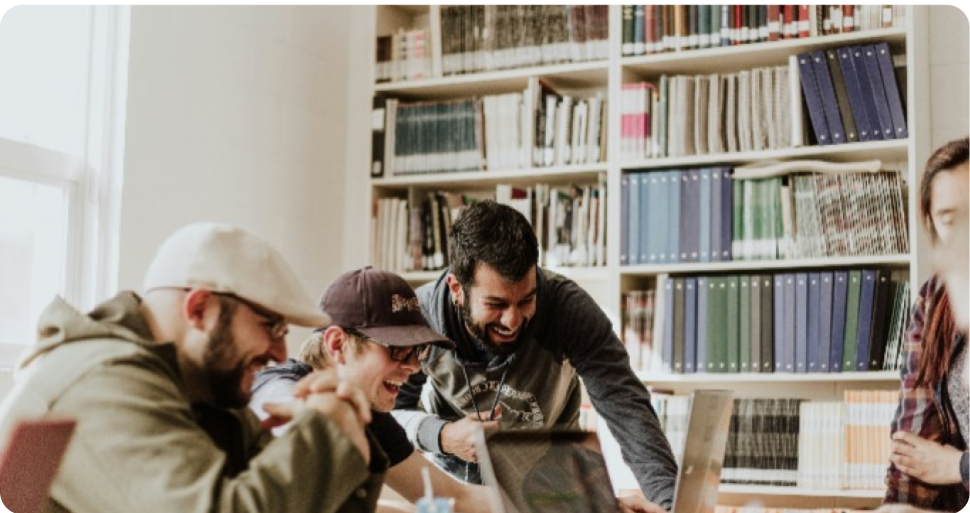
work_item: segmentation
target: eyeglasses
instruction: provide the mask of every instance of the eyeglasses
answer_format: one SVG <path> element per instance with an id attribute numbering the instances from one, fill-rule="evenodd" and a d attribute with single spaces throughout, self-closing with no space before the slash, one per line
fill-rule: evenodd
<path id="1" fill-rule="evenodd" d="M 285 318 L 278 314 L 273 313 L 246 299 L 231 293 L 211 292 L 214 295 L 229 298 L 239 302 L 245 305 L 257 315 L 266 320 L 270 335 L 273 340 L 283 340 L 288 333 L 288 324 Z"/>
<path id="2" fill-rule="evenodd" d="M 345 332 L 360 339 L 374 343 L 387 349 L 389 354 L 390 359 L 396 362 L 409 362 L 413 355 L 417 355 L 418 361 L 425 361 L 429 355 L 432 344 L 428 343 L 407 347 L 393 346 L 364 334 L 352 328 L 343 328 Z"/>

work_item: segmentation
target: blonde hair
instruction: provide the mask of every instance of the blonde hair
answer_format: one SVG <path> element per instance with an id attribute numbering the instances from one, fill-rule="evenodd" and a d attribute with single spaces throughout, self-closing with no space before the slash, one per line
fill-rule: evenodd
<path id="1" fill-rule="evenodd" d="M 326 369 L 335 365 L 332 357 L 328 352 L 325 345 L 325 335 L 326 331 L 319 331 L 311 334 L 301 345 L 299 349 L 299 359 L 316 370 Z M 364 340 L 352 333 L 340 328 L 343 334 L 345 351 L 353 350 L 356 354 L 360 354 L 364 348 Z"/>

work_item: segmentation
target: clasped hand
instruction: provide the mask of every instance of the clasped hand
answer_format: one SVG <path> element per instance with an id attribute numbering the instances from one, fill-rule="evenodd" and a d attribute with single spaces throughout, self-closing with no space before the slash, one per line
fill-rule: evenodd
<path id="1" fill-rule="evenodd" d="M 270 415 L 263 422 L 263 427 L 270 428 L 287 423 L 300 412 L 308 408 L 313 409 L 327 416 L 353 443 L 361 453 L 365 461 L 370 462 L 370 449 L 363 427 L 371 421 L 371 409 L 369 401 L 360 389 L 346 382 L 341 382 L 333 369 L 314 371 L 298 382 L 293 390 L 294 401 L 290 403 L 266 403 L 263 408 Z"/>

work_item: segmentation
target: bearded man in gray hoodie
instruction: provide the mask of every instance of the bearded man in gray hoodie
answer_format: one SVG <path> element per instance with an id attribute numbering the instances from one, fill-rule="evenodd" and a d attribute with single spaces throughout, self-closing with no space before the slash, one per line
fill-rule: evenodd
<path id="1" fill-rule="evenodd" d="M 15 388 L 0 407 L 0 439 L 4 441 L 19 419 L 50 416 L 74 418 L 77 425 L 44 511 L 201 513 L 208 512 L 371 512 L 376 506 L 387 458 L 366 435 L 362 426 L 370 420 L 370 405 L 360 390 L 339 382 L 333 370 L 309 375 L 294 388 L 295 404 L 271 410 L 277 417 L 292 417 L 291 428 L 276 440 L 247 407 L 254 373 L 269 362 L 286 360 L 285 337 L 289 323 L 311 327 L 327 326 L 331 319 L 317 309 L 280 254 L 255 235 L 227 225 L 197 224 L 180 229 L 165 241 L 149 267 L 142 296 L 125 290 L 85 315 L 57 297 L 41 316 L 38 345 L 18 371 Z"/>

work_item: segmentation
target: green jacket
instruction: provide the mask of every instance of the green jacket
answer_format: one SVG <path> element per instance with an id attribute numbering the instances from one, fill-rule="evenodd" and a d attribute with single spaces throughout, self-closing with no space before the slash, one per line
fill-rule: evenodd
<path id="1" fill-rule="evenodd" d="M 361 512 L 374 511 L 387 465 L 382 452 L 373 450 L 370 469 L 348 438 L 326 416 L 314 411 L 302 411 L 285 434 L 275 440 L 248 409 L 230 410 L 189 404 L 177 363 L 175 345 L 153 341 L 140 309 L 141 299 L 132 292 L 123 292 L 85 316 L 57 297 L 41 317 L 38 346 L 18 374 L 16 386 L 0 407 L 0 441 L 7 438 L 14 422 L 21 417 L 66 416 L 77 419 L 77 427 L 51 491 L 46 511 L 97 512 L 284 512 L 288 513 Z"/>

